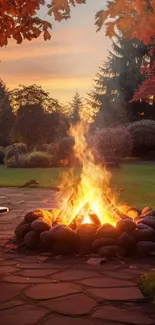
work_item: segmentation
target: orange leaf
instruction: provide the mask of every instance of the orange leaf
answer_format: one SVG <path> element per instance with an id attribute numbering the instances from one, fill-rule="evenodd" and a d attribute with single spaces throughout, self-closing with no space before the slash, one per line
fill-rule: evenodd
<path id="1" fill-rule="evenodd" d="M 46 30 L 45 32 L 44 30 L 44 38 L 45 42 L 46 40 L 50 40 L 51 38 L 51 37 L 50 33 Z"/>

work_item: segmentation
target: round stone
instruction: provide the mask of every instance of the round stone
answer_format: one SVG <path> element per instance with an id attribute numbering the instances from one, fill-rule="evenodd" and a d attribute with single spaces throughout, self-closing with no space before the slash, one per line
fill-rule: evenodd
<path id="1" fill-rule="evenodd" d="M 155 218 L 150 216 L 148 216 L 144 218 L 141 222 L 142 223 L 154 229 L 155 231 Z"/>
<path id="2" fill-rule="evenodd" d="M 54 242 L 54 240 L 52 236 L 51 237 L 51 232 L 49 231 L 45 231 L 40 234 L 40 238 L 41 242 L 44 247 L 50 248 Z"/>
<path id="3" fill-rule="evenodd" d="M 134 222 L 137 224 L 142 222 L 140 221 L 143 221 L 146 216 L 144 215 L 140 215 L 134 219 Z"/>
<path id="4" fill-rule="evenodd" d="M 42 217 L 42 213 L 41 210 L 33 210 L 35 211 L 28 212 L 25 216 L 25 218 L 24 218 L 26 222 L 32 222 L 37 219 L 37 218 Z"/>
<path id="5" fill-rule="evenodd" d="M 117 256 L 120 252 L 120 247 L 118 246 L 105 246 L 101 247 L 98 251 L 98 253 L 100 256 L 109 258 Z"/>
<path id="6" fill-rule="evenodd" d="M 84 239 L 82 238 L 89 238 L 89 237 L 93 238 L 95 235 L 98 228 L 99 227 L 95 224 L 81 224 L 78 230 L 78 233 L 80 237 L 80 238 Z"/>
<path id="7" fill-rule="evenodd" d="M 129 219 L 122 219 L 124 220 L 119 220 L 116 225 L 116 230 L 117 228 L 119 232 L 122 233 L 124 232 L 129 233 L 133 232 L 136 228 L 136 223 Z"/>
<path id="8" fill-rule="evenodd" d="M 63 225 L 59 225 L 52 227 L 50 230 L 50 234 L 51 238 L 53 238 L 55 240 L 62 242 L 70 243 L 72 244 L 76 242 L 77 242 L 78 238 L 78 237 L 77 233 L 70 228 L 70 227 Z"/>
<path id="9" fill-rule="evenodd" d="M 46 231 L 50 229 L 52 225 L 52 222 L 50 222 L 46 223 L 42 218 L 40 218 L 36 219 L 36 220 L 32 222 L 31 226 L 32 230 L 36 232 L 41 232 L 39 233 Z"/>
<path id="10" fill-rule="evenodd" d="M 97 234 L 97 236 L 98 238 L 105 237 L 117 238 L 119 236 L 118 232 L 116 228 L 110 224 L 107 224 L 109 223 L 103 225 L 98 229 Z"/>
<path id="11" fill-rule="evenodd" d="M 138 241 L 148 241 L 152 240 L 151 241 L 155 239 L 155 231 L 150 227 L 142 223 L 140 223 L 136 225 L 136 229 L 133 231 L 132 236 L 134 238 Z"/>
<path id="12" fill-rule="evenodd" d="M 149 241 L 139 241 L 137 244 L 136 248 L 137 250 L 138 255 L 141 257 L 145 257 L 150 256 L 148 255 L 152 252 L 155 252 L 155 242 Z"/>
<path id="13" fill-rule="evenodd" d="M 24 239 L 24 237 L 31 229 L 31 223 L 27 223 L 23 222 L 19 225 L 18 225 L 15 231 L 15 234 L 17 238 L 17 239 L 21 240 L 19 239 Z"/>
<path id="14" fill-rule="evenodd" d="M 101 238 L 99 238 L 94 241 L 93 240 L 92 246 L 92 250 L 95 252 L 97 252 L 100 247 L 107 246 L 112 246 L 110 245 L 115 246 L 116 244 L 116 240 L 113 238 L 107 237 L 103 238 L 105 237 Z"/>
<path id="15" fill-rule="evenodd" d="M 146 215 L 152 211 L 152 208 L 148 206 L 147 206 L 143 208 L 141 213 L 143 214 L 141 215 Z"/>
<path id="16" fill-rule="evenodd" d="M 24 239 L 24 241 L 25 245 L 29 248 L 34 249 L 37 247 L 38 247 L 40 240 L 39 235 L 33 231 L 28 232 L 25 236 Z"/>
<path id="17" fill-rule="evenodd" d="M 26 214 L 25 217 L 25 221 L 28 222 L 32 222 L 37 219 L 39 218 L 43 219 L 46 223 L 50 222 L 51 224 L 52 220 L 53 217 L 51 212 L 45 209 L 38 209 L 33 211 L 32 211 Z"/>
<path id="18" fill-rule="evenodd" d="M 134 246 L 136 242 L 134 238 L 128 234 L 126 233 L 122 233 L 120 237 L 118 239 L 117 243 L 124 248 L 124 247 L 126 248 L 130 248 L 134 247 Z"/>

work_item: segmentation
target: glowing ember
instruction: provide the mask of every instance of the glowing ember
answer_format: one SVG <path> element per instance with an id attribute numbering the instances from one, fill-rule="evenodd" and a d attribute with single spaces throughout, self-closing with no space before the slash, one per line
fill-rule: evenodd
<path id="1" fill-rule="evenodd" d="M 88 146 L 86 139 L 86 135 L 89 127 L 82 122 L 70 129 L 70 135 L 74 137 L 75 141 L 74 152 L 76 156 L 79 160 L 82 166 L 81 173 L 78 180 L 76 178 L 74 173 L 64 175 L 61 183 L 62 207 L 61 212 L 59 216 L 60 220 L 63 224 L 70 225 L 75 218 L 81 217 L 81 215 L 87 216 L 83 219 L 83 223 L 93 223 L 89 217 L 89 213 L 90 211 L 95 214 L 98 218 L 101 225 L 105 223 L 109 223 L 115 225 L 120 218 L 119 214 L 119 210 L 115 203 L 114 197 L 110 190 L 109 185 L 111 174 L 102 166 L 96 164 L 91 150 Z"/>

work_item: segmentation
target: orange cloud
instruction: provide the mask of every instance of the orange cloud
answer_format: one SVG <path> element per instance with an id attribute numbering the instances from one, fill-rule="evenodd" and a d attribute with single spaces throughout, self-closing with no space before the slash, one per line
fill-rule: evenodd
<path id="1" fill-rule="evenodd" d="M 57 24 L 53 24 L 52 40 L 49 42 L 45 42 L 40 38 L 37 39 L 30 42 L 26 41 L 20 45 L 16 45 L 14 41 L 10 42 L 8 47 L 1 49 L 1 54 L 0 73 L 1 77 L 9 88 L 13 88 L 21 84 L 29 85 L 35 83 L 42 86 L 51 93 L 51 95 L 63 101 L 67 101 L 71 100 L 71 96 L 78 90 L 83 97 L 87 91 L 89 91 L 92 85 L 92 81 L 97 71 L 97 68 L 105 58 L 107 54 L 106 53 L 110 43 L 102 32 L 96 34 L 96 28 L 94 25 L 94 13 L 95 15 L 97 5 L 95 1 L 90 0 L 90 5 L 79 7 L 79 11 L 73 9 L 73 14 L 71 20 Z M 93 11 L 90 10 L 94 7 Z M 103 2 L 103 0 L 98 1 Z"/>

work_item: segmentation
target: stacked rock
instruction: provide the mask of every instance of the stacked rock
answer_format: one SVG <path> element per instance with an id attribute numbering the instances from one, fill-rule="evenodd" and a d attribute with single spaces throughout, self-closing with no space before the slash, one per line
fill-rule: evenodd
<path id="1" fill-rule="evenodd" d="M 131 208 L 130 211 L 132 218 L 134 214 L 136 216 L 134 220 L 128 216 L 125 218 L 118 221 L 115 227 L 110 224 L 105 224 L 100 227 L 96 233 L 96 237 L 92 244 L 92 248 L 93 252 L 97 253 L 102 256 L 106 257 L 123 256 L 136 256 L 145 257 L 155 252 L 155 211 L 149 207 L 145 207 L 136 217 L 137 209 Z"/>
<path id="2" fill-rule="evenodd" d="M 78 253 L 86 254 L 95 253 L 108 258 L 118 256 L 124 257 L 129 256 L 136 256 L 145 257 L 155 252 L 155 211 L 149 207 L 146 207 L 141 211 L 131 206 L 126 215 L 119 220 L 115 226 L 108 224 L 104 224 L 100 227 L 96 222 L 94 217 L 94 223 L 90 224 L 80 224 L 77 229 L 61 224 L 56 217 L 54 211 L 42 210 L 36 210 L 26 214 L 23 221 L 18 225 L 15 231 L 16 240 L 18 244 L 24 244 L 29 249 L 37 249 L 49 251 L 55 254 Z"/>
<path id="3" fill-rule="evenodd" d="M 60 253 L 64 253 L 76 251 L 77 247 L 78 240 L 78 236 L 77 232 L 75 232 L 69 227 L 64 225 L 58 224 L 55 218 L 55 214 L 51 211 L 41 209 L 26 213 L 23 221 L 18 225 L 15 231 L 15 234 L 18 244 L 24 243 L 27 248 L 32 249 L 47 249 L 57 254 Z"/>

